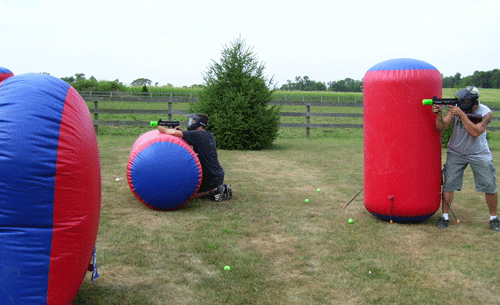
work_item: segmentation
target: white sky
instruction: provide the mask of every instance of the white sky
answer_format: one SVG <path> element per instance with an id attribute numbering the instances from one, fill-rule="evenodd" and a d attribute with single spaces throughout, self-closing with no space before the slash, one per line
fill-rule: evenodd
<path id="1" fill-rule="evenodd" d="M 486 71 L 500 68 L 500 0 L 445 0 L 395 1 L 351 0 L 337 1 L 255 0 L 242 2 L 235 0 L 179 0 L 175 1 L 155 0 L 130 1 L 102 0 L 71 1 L 67 0 L 0 0 L 0 66 L 9 69 L 16 75 L 32 72 L 47 72 L 56 77 L 73 76 L 77 73 L 84 73 L 87 78 L 93 76 L 99 80 L 116 80 L 129 84 L 137 78 L 147 78 L 162 85 L 170 83 L 177 87 L 203 83 L 203 75 L 213 61 L 220 61 L 222 48 L 241 36 L 265 66 L 265 74 L 274 79 L 278 87 L 297 76 L 308 76 L 312 80 L 326 82 L 350 78 L 361 80 L 368 69 L 380 62 L 396 58 L 414 58 L 433 64 L 445 77 L 460 73 L 465 77 L 477 70 Z"/>

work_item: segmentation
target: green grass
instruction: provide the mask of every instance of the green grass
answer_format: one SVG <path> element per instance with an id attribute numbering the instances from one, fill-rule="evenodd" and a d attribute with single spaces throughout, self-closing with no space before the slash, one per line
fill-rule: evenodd
<path id="1" fill-rule="evenodd" d="M 219 158 L 226 171 L 226 180 L 234 189 L 234 200 L 218 203 L 203 199 L 194 200 L 180 210 L 169 212 L 154 211 L 144 206 L 133 196 L 126 181 L 126 168 L 131 147 L 139 135 L 152 129 L 148 127 L 100 126 L 98 138 L 102 167 L 102 211 L 97 245 L 100 276 L 93 285 L 88 274 L 73 304 L 383 304 L 496 304 L 499 285 L 497 275 L 499 235 L 489 230 L 487 209 L 483 195 L 475 192 L 471 169 L 466 169 L 464 190 L 456 195 L 452 209 L 462 223 L 451 223 L 449 229 L 441 230 L 434 227 L 439 211 L 428 220 L 415 224 L 390 224 L 369 214 L 363 206 L 363 193 L 344 210 L 344 205 L 363 188 L 363 129 L 311 129 L 311 136 L 306 138 L 304 128 L 281 128 L 273 149 L 258 151 L 219 151 Z M 102 102 L 100 108 L 161 109 L 166 106 L 156 103 Z M 500 156 L 500 132 L 489 132 L 489 139 L 497 169 Z M 311 123 L 362 123 L 362 119 L 312 117 Z M 157 120 L 149 115 L 106 116 L 100 113 L 100 120 Z M 482 89 L 482 102 L 489 103 L 500 101 L 500 90 Z M 311 112 L 362 112 L 362 108 L 312 107 Z M 283 111 L 305 112 L 305 106 L 284 106 Z M 284 122 L 305 122 L 305 117 L 283 117 Z M 174 104 L 174 110 L 187 110 L 187 104 Z M 452 97 L 456 90 L 443 91 L 443 97 Z M 186 116 L 174 114 L 174 119 L 184 121 Z M 223 271 L 224 265 L 231 265 L 231 271 Z M 350 218 L 354 219 L 353 225 L 346 222 Z"/>
<path id="2" fill-rule="evenodd" d="M 474 191 L 471 170 L 466 170 L 464 190 L 456 195 L 453 210 L 462 223 L 451 223 L 447 230 L 434 228 L 439 212 L 428 220 L 415 224 L 388 223 L 373 216 L 364 209 L 363 193 L 344 210 L 343 206 L 363 187 L 363 136 L 340 137 L 330 136 L 279 138 L 272 149 L 260 151 L 219 151 L 219 158 L 226 171 L 226 180 L 234 189 L 234 200 L 218 203 L 198 198 L 179 210 L 171 212 L 155 211 L 145 207 L 133 196 L 126 181 L 126 167 L 131 146 L 138 135 L 102 135 L 98 137 L 102 166 L 102 211 L 97 245 L 99 277 L 93 285 L 88 274 L 73 304 L 440 304 L 497 304 L 499 287 L 498 274 L 500 235 L 489 230 L 487 208 L 482 195 Z M 500 154 L 497 146 L 493 157 L 499 161 Z M 231 266 L 231 271 L 223 271 L 225 265 Z M 353 225 L 346 222 L 350 218 L 354 219 Z"/>

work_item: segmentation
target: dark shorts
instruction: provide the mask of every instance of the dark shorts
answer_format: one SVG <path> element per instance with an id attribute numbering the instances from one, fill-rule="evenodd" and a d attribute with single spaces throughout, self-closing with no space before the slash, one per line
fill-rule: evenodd
<path id="1" fill-rule="evenodd" d="M 444 181 L 443 190 L 449 192 L 460 191 L 462 188 L 464 171 L 469 163 L 473 172 L 476 189 L 479 192 L 483 192 L 487 194 L 493 194 L 497 193 L 496 170 L 493 161 L 475 161 L 459 155 L 448 153 L 446 161 L 443 170 Z"/>

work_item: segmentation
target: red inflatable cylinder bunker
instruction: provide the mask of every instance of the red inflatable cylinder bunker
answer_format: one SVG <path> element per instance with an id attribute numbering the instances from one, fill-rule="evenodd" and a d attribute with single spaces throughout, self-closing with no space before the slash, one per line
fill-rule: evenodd
<path id="1" fill-rule="evenodd" d="M 375 65 L 367 71 L 363 80 L 364 106 L 364 194 L 365 207 L 368 211 L 379 218 L 402 222 L 423 220 L 431 216 L 439 209 L 441 186 L 441 134 L 435 127 L 435 116 L 430 106 L 421 105 L 424 98 L 442 97 L 442 80 L 440 72 L 433 66 L 423 61 L 403 58 L 385 61 Z"/>

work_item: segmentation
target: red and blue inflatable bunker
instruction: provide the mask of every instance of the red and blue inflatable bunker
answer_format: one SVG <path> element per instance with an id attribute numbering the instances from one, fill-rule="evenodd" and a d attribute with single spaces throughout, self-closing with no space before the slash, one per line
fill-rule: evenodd
<path id="1" fill-rule="evenodd" d="M 17 304 L 71 304 L 79 290 L 93 256 L 98 231 L 101 203 L 101 185 L 99 153 L 92 120 L 87 106 L 75 89 L 60 79 L 45 74 L 24 74 L 11 77 L 0 83 L 0 291 L 0 303 Z"/>
<path id="2" fill-rule="evenodd" d="M 423 61 L 403 58 L 385 61 L 375 65 L 366 72 L 363 82 L 364 102 L 364 196 L 365 206 L 368 211 L 379 218 L 403 222 L 423 220 L 431 216 L 438 210 L 440 203 L 441 179 L 441 135 L 435 127 L 435 116 L 429 107 L 422 105 L 422 99 L 442 96 L 442 80 L 440 72 L 433 66 Z"/>
<path id="3" fill-rule="evenodd" d="M 6 79 L 10 77 L 14 76 L 13 72 L 6 68 L 0 67 L 0 83 Z"/>
<path id="4" fill-rule="evenodd" d="M 202 168 L 199 160 L 196 154 L 190 146 L 181 138 L 161 133 L 157 130 L 152 130 L 141 135 L 133 144 L 129 158 L 127 169 L 127 178 L 130 188 L 135 196 L 146 206 L 155 210 L 172 210 L 179 209 L 190 201 L 196 194 L 201 184 L 202 178 Z"/>

